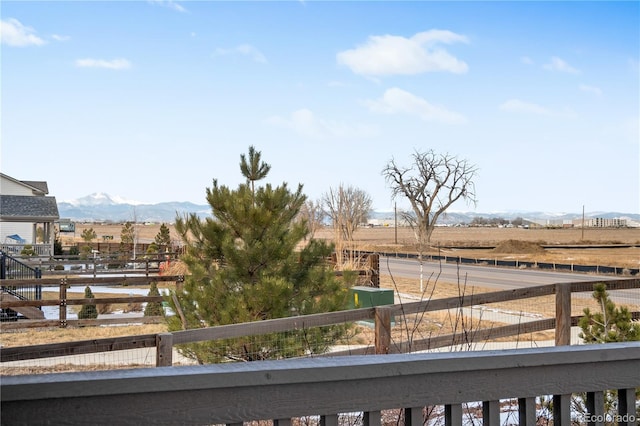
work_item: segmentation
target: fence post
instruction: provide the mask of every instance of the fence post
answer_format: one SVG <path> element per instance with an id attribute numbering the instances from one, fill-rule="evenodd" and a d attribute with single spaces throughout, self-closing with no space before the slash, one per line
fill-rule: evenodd
<path id="1" fill-rule="evenodd" d="M 371 275 L 371 281 L 372 287 L 380 288 L 380 271 L 379 258 L 379 254 L 375 253 L 371 253 L 368 257 L 368 265 L 370 269 Z"/>
<path id="2" fill-rule="evenodd" d="M 59 298 L 59 326 L 63 328 L 67 326 L 67 277 L 62 278 L 60 283 Z"/>
<path id="3" fill-rule="evenodd" d="M 555 341 L 556 346 L 571 345 L 571 283 L 555 283 L 556 307 L 556 318 Z M 565 395 L 553 395 L 553 414 L 554 424 L 561 426 L 570 425 L 570 410 L 571 394 Z"/>
<path id="4" fill-rule="evenodd" d="M 391 308 L 387 306 L 380 306 L 375 308 L 375 354 L 388 354 L 389 352 L 391 340 Z"/>
<path id="5" fill-rule="evenodd" d="M 555 283 L 556 307 L 556 317 L 555 340 L 555 346 L 571 345 L 571 283 Z"/>
<path id="6" fill-rule="evenodd" d="M 160 333 L 156 335 L 156 367 L 168 366 L 172 366 L 173 340 L 173 333 Z"/>

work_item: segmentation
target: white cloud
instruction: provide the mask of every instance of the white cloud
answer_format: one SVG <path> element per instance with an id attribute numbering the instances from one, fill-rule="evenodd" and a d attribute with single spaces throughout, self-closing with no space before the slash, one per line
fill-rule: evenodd
<path id="1" fill-rule="evenodd" d="M 538 104 L 524 101 L 517 99 L 510 99 L 499 106 L 500 110 L 512 113 L 528 114 L 566 118 L 574 118 L 578 115 L 570 109 L 556 110 L 545 107 Z"/>
<path id="2" fill-rule="evenodd" d="M 499 108 L 504 111 L 521 113 L 525 113 L 541 115 L 551 115 L 551 111 L 548 109 L 537 104 L 523 101 L 516 99 L 511 99 L 501 104 Z"/>
<path id="3" fill-rule="evenodd" d="M 238 54 L 249 57 L 256 62 L 263 63 L 267 63 L 267 59 L 258 49 L 253 46 L 249 44 L 242 44 L 235 47 L 229 49 L 221 48 L 217 48 L 214 53 L 214 55 L 219 56 Z"/>
<path id="4" fill-rule="evenodd" d="M 354 73 L 367 76 L 402 75 L 409 75 L 437 71 L 446 71 L 458 74 L 466 73 L 468 69 L 467 64 L 452 55 L 439 45 L 457 43 L 468 43 L 468 39 L 464 36 L 445 30 L 431 30 L 419 33 L 409 38 L 391 35 L 370 36 L 365 44 L 352 49 L 340 52 L 336 56 L 337 62 L 350 68 Z"/>
<path id="5" fill-rule="evenodd" d="M 54 34 L 51 36 L 54 40 L 62 42 L 70 40 L 71 38 L 70 36 L 66 36 L 55 34 Z"/>
<path id="6" fill-rule="evenodd" d="M 9 46 L 19 47 L 32 46 L 40 46 L 46 44 L 46 41 L 36 35 L 33 28 L 25 26 L 19 21 L 16 19 L 11 18 L 4 20 L 0 20 L 0 36 L 1 44 L 5 44 Z"/>
<path id="7" fill-rule="evenodd" d="M 165 7 L 183 13 L 187 12 L 187 11 L 183 6 L 176 2 L 172 0 L 148 0 L 148 3 Z"/>
<path id="8" fill-rule="evenodd" d="M 451 111 L 441 106 L 431 104 L 426 100 L 413 94 L 398 88 L 387 89 L 382 98 L 371 101 L 365 101 L 365 104 L 371 112 L 386 114 L 405 114 L 419 117 L 421 120 L 439 122 L 449 124 L 461 124 L 466 122 L 465 117 L 457 112 Z"/>
<path id="9" fill-rule="evenodd" d="M 580 90 L 585 92 L 592 93 L 596 95 L 600 95 L 602 94 L 602 90 L 600 88 L 593 86 L 582 84 L 579 87 Z"/>
<path id="10" fill-rule="evenodd" d="M 571 66 L 566 62 L 560 58 L 556 57 L 552 57 L 550 63 L 544 65 L 543 67 L 548 70 L 577 74 L 581 72 L 579 70 Z"/>
<path id="11" fill-rule="evenodd" d="M 79 59 L 74 62 L 77 67 L 90 68 L 103 68 L 107 69 L 118 70 L 128 69 L 132 66 L 129 61 L 121 58 L 108 61 L 108 60 L 85 58 L 87 59 Z"/>
<path id="12" fill-rule="evenodd" d="M 308 109 L 304 108 L 292 112 L 289 117 L 273 116 L 266 119 L 264 122 L 270 125 L 291 130 L 303 136 L 315 139 L 334 138 L 363 138 L 370 137 L 376 134 L 377 130 L 371 126 L 359 124 L 353 125 L 346 124 L 324 119 L 318 116 Z"/>
<path id="13" fill-rule="evenodd" d="M 522 56 L 520 59 L 521 63 L 528 65 L 532 65 L 534 63 L 532 59 L 530 57 L 526 56 Z"/>

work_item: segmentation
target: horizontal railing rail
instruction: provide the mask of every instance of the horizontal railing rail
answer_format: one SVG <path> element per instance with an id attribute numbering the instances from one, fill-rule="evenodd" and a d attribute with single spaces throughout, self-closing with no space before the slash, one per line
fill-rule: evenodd
<path id="1" fill-rule="evenodd" d="M 571 425 L 571 394 L 586 392 L 586 423 L 605 413 L 604 392 L 617 389 L 617 424 L 636 425 L 635 389 L 640 387 L 640 342 L 622 343 L 493 351 L 316 358 L 147 369 L 118 370 L 4 377 L 0 386 L 3 424 L 175 425 L 238 424 L 259 420 L 273 420 L 275 424 L 292 424 L 292 419 L 312 415 L 323 425 L 338 425 L 341 413 L 361 412 L 365 425 L 381 425 L 381 411 L 397 409 L 403 413 L 404 425 L 422 425 L 427 421 L 424 407 L 443 406 L 442 415 L 446 425 L 462 425 L 462 404 L 480 401 L 482 424 L 500 425 L 500 400 L 517 398 L 519 425 L 536 424 L 539 413 L 536 397 L 553 395 L 552 422 L 557 425 Z"/>

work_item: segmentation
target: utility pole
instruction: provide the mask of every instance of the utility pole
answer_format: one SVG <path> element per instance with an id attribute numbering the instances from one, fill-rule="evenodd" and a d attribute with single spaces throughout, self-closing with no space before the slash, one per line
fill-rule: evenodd
<path id="1" fill-rule="evenodd" d="M 395 238 L 395 242 L 396 246 L 398 244 L 397 231 L 397 203 L 394 203 L 394 222 Z"/>
<path id="2" fill-rule="evenodd" d="M 582 223 L 581 236 L 581 240 L 584 240 L 585 219 L 585 207 L 583 204 L 582 215 Z"/>

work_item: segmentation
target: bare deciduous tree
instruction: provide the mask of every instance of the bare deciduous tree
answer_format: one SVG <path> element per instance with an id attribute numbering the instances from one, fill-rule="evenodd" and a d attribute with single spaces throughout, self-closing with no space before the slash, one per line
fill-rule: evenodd
<path id="1" fill-rule="evenodd" d="M 313 238 L 316 231 L 322 225 L 324 220 L 325 214 L 322 208 L 322 204 L 321 200 L 314 201 L 309 199 L 307 199 L 301 208 L 299 215 L 300 218 L 306 220 L 309 231 L 309 238 Z"/>
<path id="2" fill-rule="evenodd" d="M 338 188 L 330 188 L 329 192 L 323 194 L 322 201 L 324 207 L 324 211 L 331 220 L 337 237 L 345 241 L 353 241 L 354 232 L 360 224 L 367 222 L 372 204 L 372 199 L 366 191 L 350 186 L 345 186 L 341 183 Z"/>
<path id="3" fill-rule="evenodd" d="M 413 215 L 404 215 L 414 230 L 417 242 L 421 273 L 420 284 L 422 289 L 423 253 L 430 243 L 430 239 L 438 219 L 452 204 L 461 199 L 472 203 L 476 202 L 474 179 L 477 173 L 477 167 L 468 161 L 449 154 L 439 154 L 431 150 L 424 152 L 416 150 L 413 155 L 413 163 L 410 167 L 399 166 L 392 158 L 381 172 L 392 189 L 392 198 L 403 197 L 409 201 Z"/>

